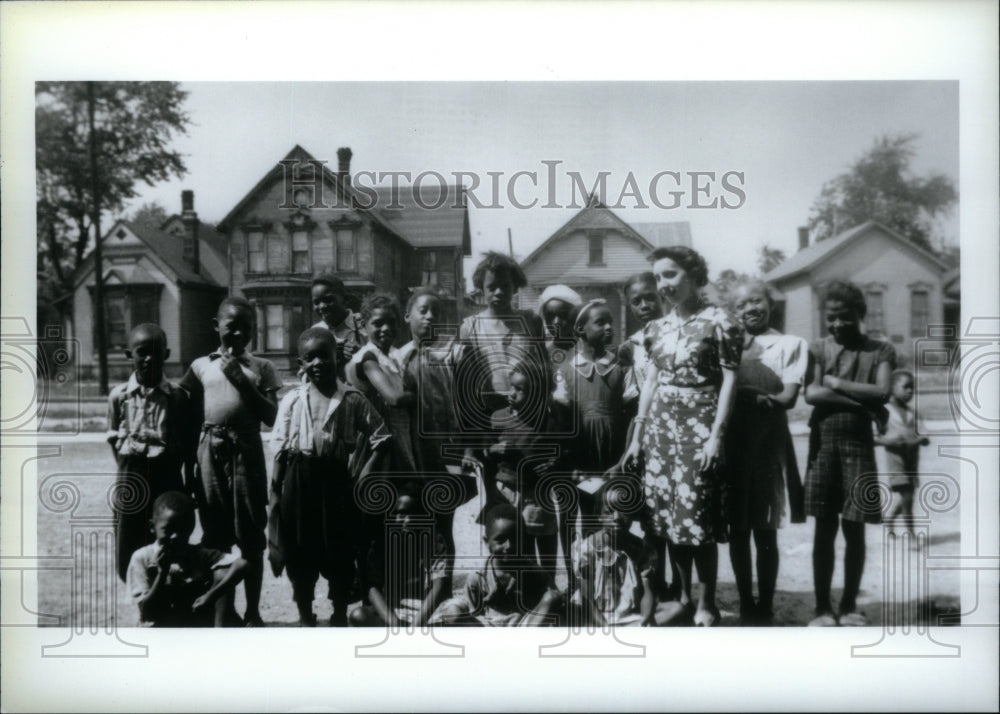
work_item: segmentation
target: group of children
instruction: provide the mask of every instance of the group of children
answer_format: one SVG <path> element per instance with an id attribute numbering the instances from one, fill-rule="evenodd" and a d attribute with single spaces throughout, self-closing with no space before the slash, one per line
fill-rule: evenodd
<path id="1" fill-rule="evenodd" d="M 326 578 L 333 607 L 330 625 L 538 625 L 565 622 L 641 626 L 682 623 L 687 609 L 676 606 L 678 574 L 666 540 L 653 537 L 641 478 L 625 459 L 641 390 L 656 381 L 645 330 L 665 315 L 653 273 L 633 275 L 623 287 L 625 302 L 643 328 L 615 347 L 612 312 L 603 299 L 586 300 L 565 285 L 544 290 L 537 313 L 513 308 L 512 299 L 527 282 L 519 264 L 503 254 L 487 253 L 472 277 L 487 306 L 449 331 L 439 295 L 429 287 L 415 290 L 404 308 L 390 295 L 367 297 L 358 316 L 347 307 L 343 283 L 328 273 L 313 279 L 312 301 L 321 320 L 298 336 L 299 382 L 277 403 L 282 383 L 272 363 L 249 353 L 255 310 L 243 297 L 225 298 L 214 321 L 220 348 L 194 361 L 177 387 L 163 377 L 167 337 L 156 324 L 139 325 L 129 335 L 130 380 L 110 394 L 109 438 L 122 480 L 137 481 L 148 495 L 144 508 L 116 510 L 117 569 L 138 606 L 140 624 L 162 626 L 262 626 L 259 608 L 265 551 L 275 575 L 287 573 L 302 626 L 316 625 L 313 604 L 318 577 Z M 794 522 L 815 516 L 814 570 L 819 624 L 837 624 L 829 596 L 835 535 L 841 526 L 847 541 L 841 621 L 852 616 L 864 560 L 864 522 L 877 521 L 879 510 L 861 506 L 859 490 L 874 474 L 872 422 L 878 424 L 878 441 L 900 461 L 892 483 L 906 521 L 915 483 L 917 438 L 909 402 L 913 375 L 895 373 L 893 348 L 861 334 L 865 303 L 857 287 L 832 285 L 825 304 L 830 336 L 811 348 L 777 359 L 786 372 L 759 378 L 772 353 L 796 347 L 768 327 L 770 302 L 763 285 L 745 285 L 735 306 L 755 374 L 741 375 L 740 401 L 777 415 L 776 437 L 753 444 L 741 437 L 734 417 L 729 463 L 752 458 L 780 465 Z M 776 531 L 783 513 L 761 514 L 761 503 L 774 503 L 739 478 L 729 477 L 731 552 L 745 623 L 771 610 L 777 567 Z M 478 495 L 487 561 L 453 593 L 455 509 Z M 802 386 L 814 409 L 804 498 L 784 417 Z M 759 608 L 753 599 L 749 548 L 751 531 L 758 550 Z M 261 426 L 271 427 L 274 467 L 268 483 Z M 242 580 L 247 598 L 243 617 L 235 613 L 233 591 Z M 190 545 L 196 510 L 203 533 L 200 545 Z M 446 483 L 448 498 L 431 497 L 431 489 Z M 555 585 L 560 565 L 566 570 L 566 589 Z"/>

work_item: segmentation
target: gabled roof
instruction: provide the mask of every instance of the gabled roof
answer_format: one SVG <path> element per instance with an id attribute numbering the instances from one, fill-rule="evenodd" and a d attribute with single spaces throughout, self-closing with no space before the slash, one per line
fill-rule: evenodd
<path id="1" fill-rule="evenodd" d="M 390 234 L 416 248 L 461 246 L 465 255 L 472 254 L 464 189 L 459 186 L 447 186 L 448 198 L 440 207 L 427 209 L 418 204 L 412 187 L 398 188 L 395 198 L 401 209 L 387 209 L 393 198 L 390 187 L 374 187 L 378 203 L 372 208 L 364 208 L 372 201 L 369 195 L 359 195 L 348 182 L 342 185 L 336 174 L 323 163 L 322 172 L 324 184 L 339 192 L 345 205 L 358 206 L 356 210 L 364 214 Z M 237 217 L 274 183 L 284 178 L 284 167 L 279 161 L 237 204 L 219 224 L 218 231 L 225 233 L 230 232 Z M 441 201 L 438 186 L 424 186 L 420 194 L 423 204 L 434 206 Z M 315 161 L 314 157 L 297 144 L 281 161 L 293 160 L 298 162 Z M 352 201 L 356 196 L 358 203 Z"/>
<path id="2" fill-rule="evenodd" d="M 219 233 L 216 223 L 203 221 L 199 220 L 199 240 L 205 242 L 218 256 L 222 262 L 226 262 L 227 250 L 227 242 L 225 236 Z M 183 221 L 182 217 L 178 214 L 174 214 L 169 217 L 159 226 L 159 230 L 169 234 L 168 226 L 175 221 Z"/>
<path id="3" fill-rule="evenodd" d="M 595 194 L 591 194 L 587 205 L 572 217 L 522 261 L 522 269 L 526 268 L 554 243 L 573 231 L 587 228 L 588 218 L 595 212 L 603 212 L 612 218 L 614 222 L 621 230 L 623 234 L 639 243 L 642 248 L 648 251 L 652 251 L 654 247 L 648 240 L 631 226 L 619 217 L 598 199 Z"/>
<path id="4" fill-rule="evenodd" d="M 633 222 L 629 224 L 651 244 L 655 247 L 662 247 L 678 245 L 693 246 L 689 221 L 676 221 L 674 222 L 649 222 L 641 223 Z"/>
<path id="5" fill-rule="evenodd" d="M 799 251 L 764 275 L 763 277 L 767 282 L 783 281 L 802 273 L 811 271 L 819 264 L 846 249 L 852 244 L 874 229 L 880 230 L 885 234 L 934 264 L 943 272 L 947 266 L 938 258 L 928 251 L 913 243 L 877 221 L 869 221 L 823 241 L 819 241 Z"/>
<path id="6" fill-rule="evenodd" d="M 179 237 L 142 222 L 118 220 L 104 236 L 105 240 L 124 224 L 150 251 L 169 272 L 173 273 L 178 283 L 216 287 L 223 287 L 203 271 L 202 273 L 195 273 L 183 256 L 183 242 Z M 93 267 L 93 252 L 91 251 L 81 265 L 74 283 Z"/>
<path id="7" fill-rule="evenodd" d="M 420 186 L 419 195 L 423 206 L 416 201 L 416 187 L 400 187 L 394 192 L 391 187 L 376 187 L 378 215 L 404 236 L 413 247 L 424 248 L 461 246 L 465 255 L 471 255 L 471 237 L 469 232 L 468 213 L 464 187 L 449 185 L 445 186 Z M 387 208 L 394 203 L 402 208 Z"/>

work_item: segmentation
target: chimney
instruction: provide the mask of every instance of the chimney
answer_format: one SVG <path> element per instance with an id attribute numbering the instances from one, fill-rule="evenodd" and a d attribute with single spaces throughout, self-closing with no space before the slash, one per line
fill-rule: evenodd
<path id="1" fill-rule="evenodd" d="M 183 190 L 181 196 L 182 209 L 181 218 L 184 227 L 183 244 L 183 256 L 185 260 L 196 274 L 200 273 L 199 238 L 199 220 L 194 208 L 194 193 L 190 190 Z"/>
<path id="2" fill-rule="evenodd" d="M 798 227 L 798 250 L 803 250 L 809 246 L 809 231 L 808 227 Z"/>
<path id="3" fill-rule="evenodd" d="M 342 147 L 337 150 L 338 164 L 338 176 L 345 185 L 350 185 L 350 163 L 353 153 L 349 147 Z"/>

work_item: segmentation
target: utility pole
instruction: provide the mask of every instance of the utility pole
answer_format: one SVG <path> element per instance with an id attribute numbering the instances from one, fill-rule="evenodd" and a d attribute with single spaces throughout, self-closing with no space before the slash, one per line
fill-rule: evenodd
<path id="1" fill-rule="evenodd" d="M 95 134 L 95 94 L 93 82 L 87 82 L 87 89 L 88 128 L 89 128 L 88 140 L 90 159 L 91 189 L 93 197 L 92 222 L 95 233 L 94 261 L 95 265 L 95 321 L 99 370 L 99 394 L 108 395 L 108 371 L 105 326 L 105 307 L 100 219 L 101 209 L 100 181 L 97 172 L 97 144 Z"/>
<path id="2" fill-rule="evenodd" d="M 508 235 L 508 239 L 509 255 L 513 260 L 514 257 L 514 253 L 512 241 L 512 234 L 511 229 L 509 226 L 507 230 Z"/>

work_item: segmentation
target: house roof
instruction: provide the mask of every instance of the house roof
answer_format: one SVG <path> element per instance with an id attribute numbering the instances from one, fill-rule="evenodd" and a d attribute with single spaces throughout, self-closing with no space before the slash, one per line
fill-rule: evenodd
<path id="1" fill-rule="evenodd" d="M 587 218 L 597 211 L 601 211 L 612 218 L 626 236 L 638 242 L 644 250 L 652 251 L 654 247 L 647 239 L 634 228 L 619 217 L 598 199 L 594 193 L 588 198 L 588 204 L 572 217 L 522 261 L 521 265 L 524 270 L 555 242 L 575 230 L 587 228 Z"/>
<path id="2" fill-rule="evenodd" d="M 447 186 L 447 199 L 440 207 L 424 208 L 416 201 L 414 190 L 410 187 L 397 190 L 396 201 L 402 208 L 388 209 L 393 197 L 391 187 L 374 187 L 378 202 L 374 208 L 364 208 L 371 200 L 369 196 L 360 196 L 349 183 L 341 184 L 336 173 L 323 164 L 322 171 L 324 183 L 341 192 L 346 203 L 367 216 L 386 231 L 416 248 L 442 247 L 460 245 L 466 255 L 472 254 L 464 190 L 459 186 Z M 266 190 L 275 182 L 284 178 L 284 167 L 279 161 L 237 204 L 218 225 L 218 231 L 227 233 L 232 229 L 234 221 Z M 421 202 L 434 207 L 440 201 L 440 192 L 438 186 L 423 186 L 420 191 Z M 281 161 L 315 161 L 314 156 L 297 144 Z M 359 203 L 355 204 L 350 200 L 356 197 Z"/>
<path id="3" fill-rule="evenodd" d="M 418 193 L 415 187 L 401 188 L 394 192 L 391 187 L 376 187 L 378 214 L 395 229 L 415 248 L 429 248 L 455 245 L 454 237 L 460 237 L 464 255 L 471 255 L 471 237 L 469 232 L 468 215 L 464 187 L 449 185 L 445 186 L 421 186 L 419 190 L 420 204 L 416 200 Z M 386 208 L 394 203 L 402 208 Z"/>
<path id="4" fill-rule="evenodd" d="M 689 221 L 677 221 L 675 222 L 652 222 L 638 223 L 634 222 L 629 224 L 651 244 L 656 247 L 680 245 L 691 247 L 692 241 Z"/>
<path id="5" fill-rule="evenodd" d="M 183 256 L 183 242 L 179 237 L 161 230 L 154 226 L 141 222 L 118 220 L 105 235 L 104 239 L 113 234 L 119 226 L 124 225 L 147 246 L 153 255 L 159 259 L 166 269 L 173 273 L 178 283 L 218 287 L 222 287 L 205 272 L 195 273 Z M 93 266 L 93 252 L 91 251 L 81 265 L 75 282 L 79 281 Z M 215 238 L 208 238 L 206 242 L 214 249 L 219 244 Z M 199 237 L 203 234 L 200 230 Z"/>
<path id="6" fill-rule="evenodd" d="M 939 259 L 928 251 L 913 243 L 877 221 L 869 221 L 823 241 L 819 241 L 799 251 L 764 275 L 764 279 L 769 282 L 783 281 L 802 273 L 809 272 L 822 262 L 845 249 L 871 231 L 877 229 L 933 263 L 943 271 L 948 267 Z"/>

